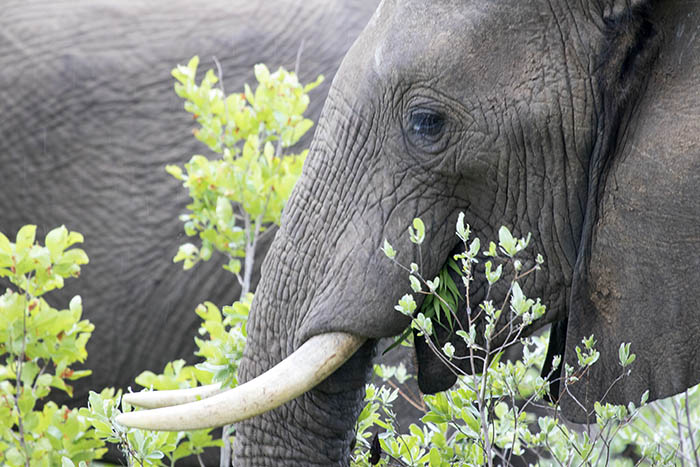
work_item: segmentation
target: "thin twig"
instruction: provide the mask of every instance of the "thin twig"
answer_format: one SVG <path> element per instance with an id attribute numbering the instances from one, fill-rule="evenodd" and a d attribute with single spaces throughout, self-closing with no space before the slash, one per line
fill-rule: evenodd
<path id="1" fill-rule="evenodd" d="M 222 98 L 225 110 L 225 114 L 228 115 L 226 107 L 226 95 L 224 85 L 224 77 L 221 65 L 219 61 L 216 56 L 211 57 L 215 63 L 217 70 L 220 88 L 223 95 Z"/>
<path id="2" fill-rule="evenodd" d="M 427 412 L 427 409 L 422 399 L 420 403 L 416 402 L 412 397 L 408 395 L 403 391 L 394 383 L 390 380 L 386 380 L 387 384 L 388 384 L 398 391 L 399 394 L 411 405 L 415 408 L 423 412 Z"/>
<path id="3" fill-rule="evenodd" d="M 689 398 L 688 390 L 686 388 L 685 395 L 685 407 L 687 423 L 687 428 L 689 435 L 693 455 L 695 462 L 696 467 L 700 467 L 700 461 L 698 458 L 697 450 L 695 445 L 694 436 L 694 431 L 692 427 L 690 416 L 690 412 L 688 400 Z"/>
<path id="4" fill-rule="evenodd" d="M 220 467 L 230 467 L 231 461 L 232 446 L 230 442 L 230 438 L 227 434 L 230 425 L 225 425 L 222 430 L 223 444 L 220 453 Z M 220 63 L 216 56 L 212 56 L 213 60 L 216 64 L 220 89 L 222 93 L 222 99 L 224 107 L 224 114 L 228 119 L 228 114 L 225 89 L 224 84 L 224 77 L 222 68 Z M 246 252 L 246 263 L 243 280 L 242 282 L 239 274 L 236 274 L 238 281 L 241 286 L 241 296 L 245 296 L 247 292 L 249 283 L 249 279 L 247 251 Z M 246 233 L 248 230 L 247 228 L 249 224 L 248 216 L 245 216 L 246 226 Z"/>
<path id="5" fill-rule="evenodd" d="M 25 438 L 22 414 L 19 405 L 19 398 L 22 391 L 21 382 L 23 363 L 25 358 L 27 334 L 27 326 L 26 328 L 27 314 L 29 313 L 30 297 L 27 291 L 25 293 L 25 309 L 23 312 L 23 317 L 22 332 L 23 332 L 21 352 L 17 361 L 17 375 L 15 395 L 14 399 L 17 412 L 18 420 L 19 440 L 21 449 L 24 453 L 25 461 L 25 467 L 30 467 L 29 459 L 30 457 Z M 29 287 L 29 280 L 27 277 L 26 291 Z"/>
<path id="6" fill-rule="evenodd" d="M 683 457 L 685 457 L 685 447 L 684 447 L 682 431 L 681 421 L 681 417 L 678 405 L 675 399 L 673 401 L 673 405 L 676 417 L 675 419 L 678 431 L 678 437 L 680 450 L 684 455 L 680 458 L 681 463 L 681 467 L 683 467 L 685 464 Z"/>
<path id="7" fill-rule="evenodd" d="M 303 37 L 298 50 L 296 58 L 294 74 L 298 77 L 299 71 L 300 62 L 303 49 L 304 49 L 305 41 L 305 37 L 304 39 Z"/>

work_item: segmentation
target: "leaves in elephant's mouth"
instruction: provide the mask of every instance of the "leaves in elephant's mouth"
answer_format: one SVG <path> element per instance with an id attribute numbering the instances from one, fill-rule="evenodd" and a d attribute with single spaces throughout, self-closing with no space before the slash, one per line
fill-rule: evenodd
<path id="1" fill-rule="evenodd" d="M 438 300 L 432 294 L 427 296 L 421 306 L 420 311 L 428 318 L 436 317 L 435 321 L 446 329 L 453 330 L 452 315 L 457 309 L 461 295 L 455 281 L 449 273 L 450 269 L 454 270 L 457 274 L 461 273 L 457 264 L 453 258 L 449 258 L 441 270 L 438 275 L 439 280 L 436 292 L 444 301 Z M 385 354 L 398 346 L 410 336 L 412 332 L 412 328 L 410 326 L 382 353 Z M 447 320 L 447 326 L 440 320 L 443 314 Z"/>

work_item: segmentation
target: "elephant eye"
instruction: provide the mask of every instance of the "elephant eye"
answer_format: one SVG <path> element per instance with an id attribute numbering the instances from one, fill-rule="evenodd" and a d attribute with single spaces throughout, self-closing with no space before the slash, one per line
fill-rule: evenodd
<path id="1" fill-rule="evenodd" d="M 426 138 L 434 142 L 441 134 L 445 123 L 444 118 L 441 114 L 432 111 L 424 110 L 417 110 L 412 113 L 410 119 L 410 131 L 415 134 Z"/>
<path id="2" fill-rule="evenodd" d="M 405 128 L 406 128 L 405 134 L 411 145 L 426 153 L 437 154 L 443 150 L 448 138 L 444 138 L 445 130 L 447 123 L 443 114 L 429 109 L 422 108 L 413 110 L 409 115 Z"/>

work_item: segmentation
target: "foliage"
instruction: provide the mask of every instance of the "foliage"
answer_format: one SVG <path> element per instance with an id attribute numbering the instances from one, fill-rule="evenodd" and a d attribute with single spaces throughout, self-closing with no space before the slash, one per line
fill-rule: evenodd
<path id="1" fill-rule="evenodd" d="M 237 385 L 237 371 L 247 336 L 246 324 L 253 295 L 250 291 L 256 244 L 272 224 L 279 224 L 282 210 L 301 171 L 307 149 L 298 154 L 288 154 L 284 150 L 296 144 L 313 124 L 302 116 L 309 103 L 308 92 L 322 82 L 322 76 L 313 83 L 302 86 L 294 73 L 281 68 L 272 74 L 264 64 L 256 65 L 254 70 L 258 85 L 254 92 L 246 83 L 244 92 L 227 95 L 221 82 L 212 70 L 208 70 L 199 85 L 195 81 L 199 60 L 196 56 L 185 66 L 178 66 L 172 73 L 176 80 L 175 92 L 185 100 L 185 110 L 191 113 L 201 127 L 193 133 L 219 157 L 213 160 L 197 154 L 183 168 L 173 165 L 166 166 L 167 172 L 183 183 L 192 200 L 182 218 L 186 235 L 199 238 L 200 246 L 189 243 L 180 246 L 173 262 L 183 262 L 183 269 L 190 269 L 200 261 L 208 261 L 216 249 L 228 258 L 224 268 L 234 274 L 242 288 L 241 298 L 230 306 L 219 307 L 210 301 L 200 304 L 195 311 L 202 320 L 195 354 L 205 360 L 194 366 L 187 366 L 183 360 L 168 363 L 161 375 L 148 371 L 135 378 L 138 384 L 151 390 L 181 389 L 216 382 L 226 387 Z M 158 434 L 117 426 L 114 421 L 118 411 L 120 396 L 105 397 L 92 393 L 90 405 L 100 437 L 120 446 L 130 464 L 162 465 L 167 458 L 170 463 L 187 455 L 199 455 L 206 446 L 222 446 L 222 464 L 229 464 L 231 427 L 224 427 L 224 440 L 212 440 L 211 430 Z M 122 411 L 132 410 L 122 403 Z"/>
<path id="2" fill-rule="evenodd" d="M 236 372 L 241 359 L 246 335 L 245 327 L 253 294 L 249 293 L 246 297 L 230 306 L 226 306 L 221 310 L 211 302 L 200 304 L 195 311 L 202 320 L 199 333 L 208 338 L 194 338 L 199 350 L 195 354 L 204 358 L 204 362 L 194 366 L 186 365 L 184 359 L 166 363 L 163 373 L 159 374 L 149 371 L 142 372 L 134 382 L 150 390 L 165 390 L 191 388 L 203 384 L 220 383 L 226 386 L 237 385 Z M 118 445 L 129 465 L 152 466 L 173 465 L 177 460 L 190 456 L 200 457 L 206 447 L 222 447 L 224 443 L 222 439 L 214 440 L 212 429 L 181 432 L 154 432 L 124 427 L 116 423 L 116 418 L 119 414 L 133 409 L 129 404 L 121 403 L 121 395 L 104 390 L 102 394 L 90 393 L 89 410 L 83 409 L 84 413 L 91 421 L 101 439 Z"/>
<path id="3" fill-rule="evenodd" d="M 67 309 L 56 310 L 43 297 L 46 293 L 63 287 L 65 279 L 79 276 L 81 267 L 89 261 L 84 251 L 72 246 L 83 241 L 82 234 L 70 232 L 63 226 L 51 230 L 45 237 L 43 247 L 36 240 L 36 225 L 25 225 L 18 232 L 14 243 L 0 232 L 0 277 L 6 277 L 12 285 L 0 298 L 0 354 L 5 362 L 0 367 L 0 457 L 4 458 L 3 465 L 18 466 L 70 465 L 99 458 L 106 451 L 85 416 L 74 410 L 45 401 L 53 388 L 72 395 L 70 382 L 91 374 L 88 370 L 77 371 L 70 368 L 74 363 L 84 361 L 87 356 L 85 347 L 94 326 L 86 320 L 82 320 L 82 304 L 80 296 L 72 297 Z"/>
<path id="4" fill-rule="evenodd" d="M 132 409 L 128 404 L 121 402 L 122 410 L 118 409 L 121 399 L 121 393 L 115 393 L 110 389 L 106 389 L 99 394 L 94 392 L 90 393 L 88 408 L 79 409 L 91 422 L 94 427 L 99 438 L 118 445 L 128 462 L 129 466 L 135 465 L 142 466 L 155 466 L 174 465 L 177 460 L 193 455 L 199 457 L 206 447 L 221 446 L 222 440 L 213 440 L 209 430 L 199 430 L 187 432 L 160 432 L 140 430 L 121 426 L 114 420 L 122 411 L 127 412 Z M 166 370 L 167 376 L 173 378 L 162 385 L 167 388 L 173 381 L 187 380 L 187 376 L 182 374 L 183 365 L 181 361 Z"/>
<path id="5" fill-rule="evenodd" d="M 192 268 L 199 260 L 208 260 L 214 250 L 224 252 L 230 261 L 223 267 L 236 275 L 242 285 L 246 280 L 240 277 L 241 259 L 252 254 L 256 238 L 266 230 L 269 224 L 278 224 L 282 210 L 299 175 L 308 150 L 295 154 L 282 154 L 282 150 L 295 144 L 312 126 L 311 120 L 302 117 L 309 103 L 308 92 L 322 82 L 322 76 L 312 83 L 302 87 L 294 73 L 281 68 L 272 74 L 264 64 L 256 65 L 254 71 L 259 84 L 254 92 L 245 84 L 245 92 L 225 95 L 224 90 L 214 87 L 219 80 L 211 69 L 207 72 L 200 85 L 196 84 L 195 78 L 199 59 L 195 56 L 187 66 L 178 66 L 172 73 L 178 82 L 175 87 L 176 94 L 186 100 L 185 109 L 192 114 L 201 127 L 194 135 L 222 157 L 213 161 L 197 154 L 185 166 L 185 170 L 173 165 L 167 166 L 167 171 L 176 178 L 189 190 L 192 202 L 188 207 L 190 213 L 181 216 L 188 236 L 199 236 L 201 247 L 188 243 L 181 246 L 174 261 L 182 261 L 185 269 Z"/>
<path id="6" fill-rule="evenodd" d="M 513 457 L 528 453 L 537 457 L 540 465 L 578 465 L 609 464 L 620 455 L 629 442 L 640 440 L 630 432 L 641 410 L 633 404 L 618 406 L 597 402 L 589 417 L 596 422 L 582 432 L 568 428 L 561 418 L 557 402 L 546 404 L 544 398 L 548 391 L 548 383 L 540 374 L 546 348 L 546 337 L 522 338 L 527 326 L 544 315 L 545 307 L 539 300 L 526 297 L 520 285 L 525 277 L 540 269 L 544 259 L 538 254 L 534 261 L 520 259 L 531 238 L 515 238 L 505 226 L 500 229 L 498 243 L 490 242 L 488 249 L 479 254 L 482 245 L 477 237 L 470 241 L 470 229 L 461 214 L 455 229 L 465 251 L 455 256 L 464 288 L 460 303 L 455 300 L 454 287 L 440 287 L 447 277 L 444 271 L 432 280 L 425 279 L 414 262 L 408 268 L 396 262 L 396 252 L 386 240 L 382 249 L 390 259 L 407 271 L 413 292 L 432 297 L 432 301 L 418 307 L 412 294 L 404 295 L 395 310 L 412 317 L 411 325 L 439 357 L 459 376 L 458 383 L 449 391 L 422 398 L 427 408 L 420 424 L 412 424 L 406 433 L 398 433 L 391 405 L 400 391 L 368 385 L 366 393 L 366 405 L 358 420 L 356 444 L 352 459 L 352 465 L 480 465 L 509 464 Z M 586 377 L 587 371 L 599 358 L 592 335 L 577 347 L 578 364 L 576 368 L 566 367 L 561 383 L 563 392 Z M 446 321 L 467 347 L 466 355 L 457 355 L 453 343 L 436 344 L 432 322 L 451 315 Z M 470 300 L 469 290 L 474 277 L 473 267 L 485 257 L 484 274 L 488 287 L 485 299 L 474 307 Z M 629 365 L 635 360 L 628 344 L 621 344 L 619 353 L 621 378 L 629 374 Z M 517 362 L 502 361 L 501 356 L 506 348 L 518 342 L 523 345 L 523 358 Z M 499 281 L 505 280 L 506 272 L 512 274 L 502 303 L 494 304 L 492 292 Z M 412 241 L 420 247 L 424 239 L 422 222 L 416 220 L 408 231 Z M 638 454 L 646 461 L 658 462 L 662 457 L 655 448 L 645 444 Z M 546 414 L 538 418 L 530 411 L 535 408 Z M 459 311 L 466 319 L 464 326 L 457 318 Z M 466 360 L 468 372 L 456 364 Z M 380 372 L 386 377 L 392 373 L 383 367 Z"/>

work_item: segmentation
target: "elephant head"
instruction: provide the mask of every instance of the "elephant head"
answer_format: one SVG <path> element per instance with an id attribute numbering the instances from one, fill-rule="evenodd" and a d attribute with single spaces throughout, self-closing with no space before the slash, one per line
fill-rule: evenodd
<path id="1" fill-rule="evenodd" d="M 687 98 L 690 84 L 697 104 L 698 51 L 687 51 L 688 64 L 668 71 L 663 82 L 656 67 L 679 56 L 672 28 L 683 18 L 681 6 L 658 2 L 605 0 L 585 2 L 455 1 L 385 0 L 345 59 L 333 83 L 303 173 L 286 208 L 281 227 L 267 257 L 248 326 L 249 340 L 239 377 L 250 381 L 288 357 L 308 361 L 294 351 L 314 350 L 317 342 L 343 336 L 345 351 L 317 350 L 321 366 L 332 360 L 339 369 L 304 394 L 271 411 L 237 424 L 236 465 L 345 465 L 376 338 L 398 334 L 408 321 L 392 307 L 409 289 L 405 273 L 386 259 L 379 247 L 389 238 L 403 263 L 413 261 L 414 248 L 404 233 L 414 217 L 423 218 L 430 244 L 422 253 L 424 276 L 434 277 L 457 244 L 453 224 L 462 211 L 479 237 L 493 238 L 501 224 L 513 227 L 516 233 L 532 232 L 538 251 L 545 257 L 546 268 L 531 276 L 524 286 L 549 306 L 544 322 L 565 320 L 564 361 L 575 359 L 574 346 L 591 333 L 597 337 L 602 357 L 585 389 L 570 395 L 588 407 L 609 388 L 620 342 L 631 342 L 643 373 L 615 386 L 608 399 L 615 403 L 635 399 L 649 387 L 652 399 L 677 392 L 700 379 L 700 365 L 688 345 L 700 325 L 697 312 L 690 309 L 700 298 L 690 285 L 680 285 L 683 273 L 698 284 L 697 249 L 679 271 L 669 262 L 700 243 L 698 157 L 697 106 L 672 122 L 654 110 L 658 101 L 667 104 Z M 425 391 L 445 389 L 453 380 L 438 367 L 421 380 Z M 685 144 L 646 141 L 648 136 L 694 129 Z M 582 414 L 570 396 L 562 401 L 564 413 L 576 421 Z M 164 423 L 148 421 L 141 426 L 175 428 L 184 426 L 187 416 Z M 664 225 L 678 231 L 671 238 L 685 241 L 682 248 L 666 241 Z M 194 405 L 203 408 L 216 398 L 230 404 L 227 393 Z M 420 372 L 431 365 L 427 358 L 419 357 Z M 475 283 L 473 294 L 483 294 L 484 284 Z M 669 357 L 664 344 L 677 353 Z M 268 389 L 253 389 L 266 396 Z"/>

